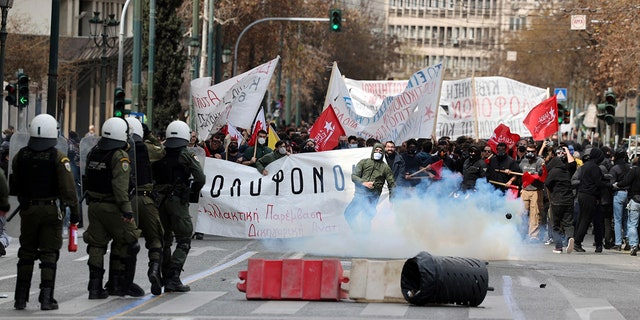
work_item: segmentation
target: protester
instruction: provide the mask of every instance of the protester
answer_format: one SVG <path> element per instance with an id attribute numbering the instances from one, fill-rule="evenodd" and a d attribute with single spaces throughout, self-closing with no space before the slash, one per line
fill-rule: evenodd
<path id="1" fill-rule="evenodd" d="M 281 140 L 275 143 L 275 149 L 277 150 L 271 153 L 267 154 L 259 159 L 256 163 L 256 170 L 265 176 L 268 175 L 268 170 L 265 169 L 269 164 L 281 158 L 291 154 L 287 149 L 284 141 Z"/>
<path id="2" fill-rule="evenodd" d="M 496 150 L 498 154 L 494 157 L 490 157 L 486 176 L 487 180 L 491 183 L 498 189 L 503 191 L 503 192 L 512 187 L 517 177 L 510 172 L 516 172 L 520 174 L 521 170 L 516 161 L 507 154 L 507 145 L 502 142 L 497 144 Z M 485 149 L 489 147 L 485 147 Z"/>
<path id="3" fill-rule="evenodd" d="M 383 160 L 384 148 L 383 144 L 378 143 L 374 145 L 370 158 L 363 159 L 358 162 L 351 176 L 352 181 L 355 183 L 355 190 L 354 197 L 344 212 L 345 218 L 353 231 L 366 233 L 370 231 L 371 226 L 371 222 L 374 217 L 378 200 L 382 192 L 383 187 L 386 181 L 389 191 L 389 197 L 393 199 L 393 192 L 396 186 L 391 169 Z"/>
<path id="4" fill-rule="evenodd" d="M 627 206 L 628 212 L 628 222 L 627 220 L 628 229 L 627 233 L 631 250 L 630 255 L 635 257 L 640 249 L 638 246 L 639 245 L 638 232 L 638 223 L 640 216 L 640 168 L 638 165 L 638 156 L 634 160 L 634 164 L 630 171 L 626 175 L 623 180 L 614 184 L 614 187 L 619 189 L 628 188 L 628 193 L 627 198 L 628 202 Z"/>
<path id="5" fill-rule="evenodd" d="M 462 191 L 475 190 L 477 180 L 486 176 L 487 166 L 486 162 L 481 158 L 480 151 L 480 147 L 477 145 L 471 145 L 468 150 L 469 156 L 465 161 L 463 165 L 463 177 L 461 185 Z"/>
<path id="6" fill-rule="evenodd" d="M 628 219 L 626 206 L 627 206 L 628 187 L 621 187 L 617 184 L 623 180 L 631 168 L 630 164 L 627 162 L 628 160 L 627 152 L 623 149 L 618 149 L 614 154 L 614 164 L 609 172 L 613 186 L 613 205 L 614 227 L 614 246 L 611 248 L 618 251 L 621 251 L 623 244 L 623 239 L 625 239 L 628 232 L 627 219 Z"/>
<path id="7" fill-rule="evenodd" d="M 536 242 L 540 241 L 540 223 L 542 219 L 541 216 L 544 207 L 543 202 L 543 183 L 539 180 L 535 180 L 534 182 L 524 187 L 521 193 L 521 198 L 523 202 L 525 211 L 528 213 L 529 219 L 529 223 L 528 234 L 530 242 Z M 536 155 L 536 148 L 534 144 L 530 144 L 525 147 L 524 156 L 519 165 L 522 172 L 526 172 L 532 175 L 542 176 L 544 161 Z"/>
<path id="8" fill-rule="evenodd" d="M 585 162 L 581 168 L 579 177 L 578 194 L 579 214 L 574 246 L 574 251 L 579 252 L 585 252 L 582 243 L 587 232 L 589 225 L 593 222 L 596 247 L 595 253 L 601 253 L 603 248 L 602 242 L 604 235 L 604 221 L 601 213 L 597 208 L 597 203 L 600 199 L 604 176 L 598 165 L 604 158 L 604 153 L 598 148 L 592 148 L 589 154 L 589 160 Z"/>
<path id="9" fill-rule="evenodd" d="M 267 154 L 271 153 L 273 150 L 267 146 L 267 141 L 268 133 L 264 130 L 258 130 L 257 137 L 255 145 L 248 147 L 245 151 L 243 155 L 243 164 L 253 166 L 255 167 L 257 160 Z"/>
<path id="10" fill-rule="evenodd" d="M 552 224 L 551 232 L 553 241 L 555 245 L 554 253 L 562 253 L 564 243 L 567 242 L 566 253 L 572 253 L 574 246 L 574 220 L 573 216 L 574 206 L 574 200 L 573 189 L 571 183 L 571 178 L 576 170 L 576 163 L 571 155 L 567 153 L 568 149 L 564 153 L 560 153 L 559 156 L 552 158 L 546 166 L 548 174 L 544 182 L 549 194 L 550 208 Z"/>
<path id="11" fill-rule="evenodd" d="M 393 176 L 397 186 L 401 186 L 400 183 L 401 179 L 403 179 L 403 176 L 406 171 L 405 167 L 405 163 L 403 157 L 396 152 L 396 147 L 394 141 L 387 141 L 384 146 L 385 150 L 385 160 L 392 170 Z"/>

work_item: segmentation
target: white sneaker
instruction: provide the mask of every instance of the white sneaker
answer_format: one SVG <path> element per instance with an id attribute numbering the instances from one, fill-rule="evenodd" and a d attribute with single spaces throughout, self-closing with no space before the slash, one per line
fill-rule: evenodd
<path id="1" fill-rule="evenodd" d="M 545 243 L 545 245 L 549 245 L 554 244 L 554 242 L 553 238 L 549 238 Z"/>
<path id="2" fill-rule="evenodd" d="M 567 246 L 566 251 L 567 253 L 571 253 L 573 251 L 574 247 L 574 239 L 569 237 Z"/>

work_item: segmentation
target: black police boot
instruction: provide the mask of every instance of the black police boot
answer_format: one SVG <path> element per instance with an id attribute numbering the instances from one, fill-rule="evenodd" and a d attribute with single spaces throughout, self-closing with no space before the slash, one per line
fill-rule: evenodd
<path id="1" fill-rule="evenodd" d="M 100 299 L 104 299 L 108 298 L 109 294 L 103 287 L 102 283 L 103 279 L 104 269 L 100 269 L 95 267 L 90 266 L 90 277 L 88 286 L 89 296 L 89 300 Z"/>
<path id="2" fill-rule="evenodd" d="M 180 279 L 181 268 L 177 267 L 172 267 L 169 272 L 167 277 L 169 278 L 165 280 L 165 292 L 186 292 L 190 291 L 190 287 L 182 283 Z"/>
<path id="3" fill-rule="evenodd" d="M 136 241 L 137 248 L 138 248 L 135 252 L 130 250 L 129 254 L 130 256 L 123 260 L 126 269 L 122 272 L 124 284 L 126 290 L 125 294 L 133 297 L 141 297 L 145 295 L 145 291 L 137 284 L 133 282 L 135 275 L 136 266 L 137 260 L 137 256 L 136 256 L 139 251 L 139 246 Z"/>
<path id="4" fill-rule="evenodd" d="M 160 263 L 157 261 L 149 261 L 148 277 L 151 284 L 151 291 L 153 295 L 158 295 L 162 294 L 162 281 L 160 271 Z"/>
<path id="5" fill-rule="evenodd" d="M 53 298 L 54 292 L 54 288 L 52 287 L 43 287 L 41 284 L 40 292 L 39 301 L 41 305 L 41 310 L 55 310 L 59 309 L 57 301 Z"/>
<path id="6" fill-rule="evenodd" d="M 29 296 L 30 284 L 31 283 L 27 283 L 19 282 L 16 285 L 15 294 L 15 298 L 14 308 L 17 310 L 24 310 L 28 301 Z"/>

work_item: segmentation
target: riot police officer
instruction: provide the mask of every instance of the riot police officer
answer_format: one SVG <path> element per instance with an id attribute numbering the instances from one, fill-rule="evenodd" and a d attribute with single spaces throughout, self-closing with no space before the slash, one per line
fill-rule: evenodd
<path id="1" fill-rule="evenodd" d="M 107 250 L 108 243 L 113 240 L 111 248 L 114 261 L 111 265 L 113 278 L 113 294 L 123 296 L 128 293 L 133 280 L 132 274 L 129 268 L 135 267 L 135 257 L 140 249 L 138 241 L 141 232 L 137 227 L 133 217 L 133 211 L 129 197 L 130 161 L 127 153 L 128 145 L 128 124 L 124 119 L 115 117 L 105 121 L 102 127 L 102 135 L 96 146 L 89 153 L 87 157 L 86 173 L 87 185 L 86 189 L 88 202 L 89 225 L 83 236 L 83 240 L 88 245 L 87 249 L 89 256 L 88 264 L 90 273 L 89 278 L 89 299 L 106 299 L 109 294 L 102 286 L 104 270 L 104 256 Z"/>
<path id="2" fill-rule="evenodd" d="M 131 117 L 124 118 L 129 124 L 132 139 L 135 147 L 130 149 L 130 156 L 135 151 L 135 164 L 134 168 L 135 180 L 135 185 L 131 182 L 131 186 L 134 196 L 132 202 L 133 208 L 136 214 L 136 219 L 145 239 L 145 245 L 148 250 L 149 266 L 147 275 L 151 284 L 151 293 L 158 296 L 162 293 L 161 272 L 162 244 L 164 231 L 160 219 L 158 209 L 154 200 L 151 167 L 151 163 L 152 159 L 159 159 L 163 157 L 165 153 L 164 148 L 159 144 L 153 144 L 147 140 L 143 141 L 144 133 L 142 124 L 137 118 Z"/>
<path id="3" fill-rule="evenodd" d="M 186 148 L 190 139 L 190 127 L 183 121 L 173 121 L 166 127 L 166 140 L 164 144 L 166 151 L 165 157 L 152 164 L 153 174 L 156 185 L 156 189 L 159 194 L 159 204 L 160 218 L 165 231 L 163 252 L 162 269 L 165 292 L 186 292 L 190 290 L 189 286 L 183 284 L 180 279 L 180 275 L 191 245 L 191 236 L 193 232 L 192 220 L 189 214 L 189 202 L 197 203 L 200 190 L 205 182 L 205 176 L 202 168 L 195 154 Z M 172 242 L 175 235 L 176 248 L 172 255 L 171 249 Z"/>
<path id="4" fill-rule="evenodd" d="M 58 133 L 57 121 L 50 114 L 40 114 L 33 118 L 29 127 L 29 139 L 27 147 L 22 148 L 14 157 L 12 164 L 11 188 L 12 194 L 17 195 L 20 203 L 20 247 L 18 253 L 17 276 L 14 309 L 22 310 L 26 308 L 35 260 L 40 259 L 41 278 L 39 302 L 41 310 L 54 310 L 59 308 L 54 296 L 57 263 L 62 245 L 62 214 L 56 203 L 58 198 L 64 206 L 70 207 L 70 223 L 78 224 L 78 200 L 69 160 L 64 153 L 56 149 Z"/>

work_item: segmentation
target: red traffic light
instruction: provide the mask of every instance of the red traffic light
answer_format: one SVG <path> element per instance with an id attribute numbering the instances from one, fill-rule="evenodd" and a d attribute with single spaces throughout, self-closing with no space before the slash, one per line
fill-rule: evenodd
<path id="1" fill-rule="evenodd" d="M 9 85 L 5 86 L 5 90 L 10 94 L 15 94 L 17 90 L 15 84 L 7 84 Z"/>

